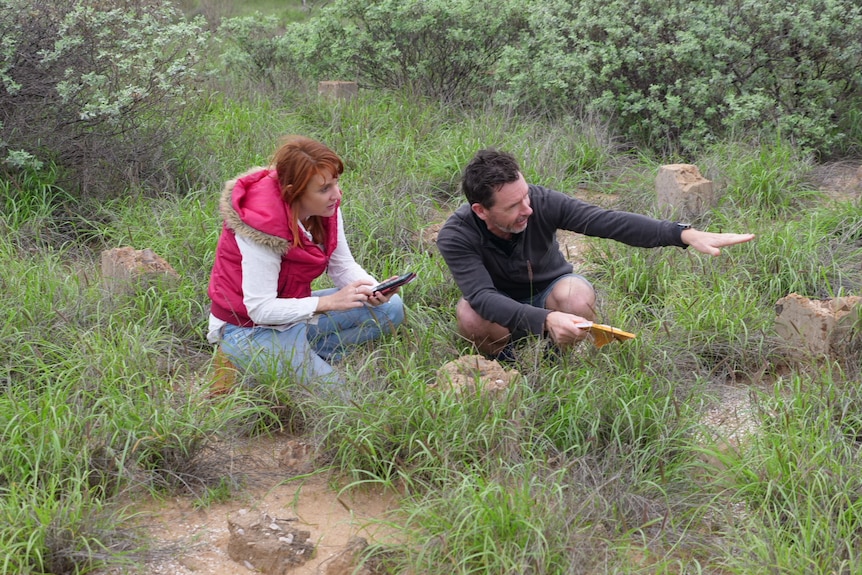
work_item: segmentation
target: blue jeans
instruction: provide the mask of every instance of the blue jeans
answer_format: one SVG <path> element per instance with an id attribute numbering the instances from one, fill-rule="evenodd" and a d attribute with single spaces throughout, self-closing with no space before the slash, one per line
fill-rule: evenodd
<path id="1" fill-rule="evenodd" d="M 328 396 L 334 395 L 344 399 L 348 397 L 343 388 L 343 380 L 329 363 L 338 360 L 352 346 L 380 338 L 384 333 L 391 333 L 404 321 L 404 309 L 402 299 L 396 294 L 386 303 L 379 306 L 368 305 L 350 310 L 329 312 L 319 315 L 317 323 L 300 322 L 282 331 L 262 326 L 241 327 L 230 324 L 225 325 L 220 344 L 222 350 L 240 369 L 255 372 L 274 373 L 281 377 L 290 377 L 294 383 L 303 385 L 319 395 Z M 336 292 L 336 287 L 312 292 L 316 297 Z"/>

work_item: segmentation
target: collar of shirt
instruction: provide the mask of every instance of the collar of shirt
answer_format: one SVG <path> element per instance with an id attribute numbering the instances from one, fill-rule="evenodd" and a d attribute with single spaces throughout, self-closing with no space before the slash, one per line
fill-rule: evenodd
<path id="1" fill-rule="evenodd" d="M 473 212 L 473 216 L 476 221 L 477 225 L 481 232 L 488 240 L 502 251 L 508 256 L 512 254 L 523 236 L 523 232 L 512 234 L 509 239 L 502 238 L 492 233 L 488 228 L 486 223 Z"/>

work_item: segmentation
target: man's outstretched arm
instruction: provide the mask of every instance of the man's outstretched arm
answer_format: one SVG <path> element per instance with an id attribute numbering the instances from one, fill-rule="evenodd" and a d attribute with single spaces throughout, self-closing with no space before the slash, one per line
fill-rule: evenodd
<path id="1" fill-rule="evenodd" d="M 721 252 L 720 248 L 747 242 L 755 238 L 755 234 L 719 233 L 715 233 L 702 231 L 691 228 L 683 231 L 681 235 L 682 241 L 696 250 L 705 254 L 713 256 L 718 256 Z"/>

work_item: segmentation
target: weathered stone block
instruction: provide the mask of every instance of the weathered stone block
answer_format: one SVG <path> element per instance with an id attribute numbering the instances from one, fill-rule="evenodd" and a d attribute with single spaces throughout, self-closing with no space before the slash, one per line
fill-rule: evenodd
<path id="1" fill-rule="evenodd" d="M 268 575 L 286 575 L 313 557 L 315 546 L 307 540 L 311 537 L 309 531 L 295 529 L 288 525 L 290 520 L 273 518 L 265 513 L 257 518 L 228 518 L 228 525 L 230 536 L 227 550 L 231 559 L 251 569 L 256 569 Z"/>
<path id="2" fill-rule="evenodd" d="M 776 302 L 775 332 L 785 340 L 790 348 L 799 350 L 803 354 L 812 354 L 818 356 L 840 357 L 848 347 L 853 337 L 860 337 L 860 332 L 862 317 L 862 296 L 849 296 L 819 300 L 813 300 L 792 293 Z"/>
<path id="3" fill-rule="evenodd" d="M 318 85 L 318 95 L 323 97 L 348 99 L 358 94 L 358 83 L 350 81 L 320 81 Z"/>
<path id="4" fill-rule="evenodd" d="M 709 210 L 714 205 L 714 187 L 712 182 L 703 177 L 696 166 L 688 164 L 673 164 L 662 166 L 659 170 L 656 180 L 657 203 L 661 212 L 667 217 L 673 217 L 687 220 L 698 216 Z"/>
<path id="5" fill-rule="evenodd" d="M 108 289 L 113 292 L 133 291 L 137 289 L 146 289 L 153 286 L 173 286 L 179 281 L 179 275 L 165 260 L 150 249 L 136 250 L 130 247 L 122 247 L 103 251 L 101 255 L 101 262 L 103 282 Z"/>
<path id="6" fill-rule="evenodd" d="M 473 394 L 479 390 L 496 398 L 502 398 L 510 386 L 520 375 L 517 370 L 506 370 L 495 360 L 489 360 L 479 355 L 470 355 L 461 357 L 446 364 L 438 370 L 435 386 L 442 390 L 452 390 L 458 394 L 468 393 Z"/>

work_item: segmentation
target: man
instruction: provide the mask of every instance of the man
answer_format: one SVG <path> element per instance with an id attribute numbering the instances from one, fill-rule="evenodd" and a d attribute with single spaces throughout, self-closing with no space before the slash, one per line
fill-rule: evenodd
<path id="1" fill-rule="evenodd" d="M 688 246 L 708 255 L 720 255 L 720 248 L 749 241 L 754 238 L 753 234 L 713 233 L 696 230 L 687 224 L 658 220 L 637 214 L 603 209 L 549 189 L 526 182 L 514 157 L 508 153 L 490 149 L 479 151 L 465 168 L 461 185 L 469 204 L 460 207 L 446 222 L 438 235 L 437 245 L 463 295 L 456 307 L 458 331 L 482 353 L 494 357 L 504 351 L 510 342 L 531 334 L 547 336 L 558 345 L 565 347 L 585 338 L 590 330 L 577 326 L 595 319 L 596 293 L 589 280 L 573 272 L 573 266 L 562 256 L 555 238 L 556 230 L 563 229 L 586 235 L 612 239 L 635 247 Z"/>

